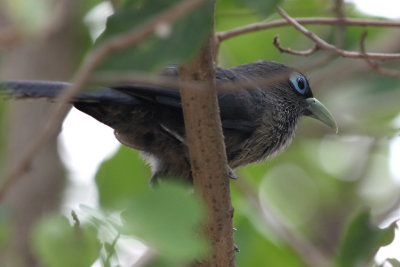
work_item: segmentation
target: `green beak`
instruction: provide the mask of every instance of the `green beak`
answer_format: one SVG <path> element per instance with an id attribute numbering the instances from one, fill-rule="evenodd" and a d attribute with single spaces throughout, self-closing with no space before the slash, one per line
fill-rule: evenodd
<path id="1" fill-rule="evenodd" d="M 338 127 L 336 122 L 333 116 L 332 115 L 324 105 L 315 98 L 308 98 L 306 100 L 309 105 L 307 108 L 312 114 L 311 116 L 327 125 L 335 130 L 336 133 L 338 133 Z"/>

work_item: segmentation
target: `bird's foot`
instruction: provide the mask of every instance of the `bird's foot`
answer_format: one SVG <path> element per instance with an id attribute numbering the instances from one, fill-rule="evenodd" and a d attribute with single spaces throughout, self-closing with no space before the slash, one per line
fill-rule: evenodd
<path id="1" fill-rule="evenodd" d="M 238 176 L 237 175 L 231 167 L 227 165 L 227 174 L 229 178 L 236 180 L 238 179 Z"/>
<path id="2" fill-rule="evenodd" d="M 234 245 L 234 251 L 237 253 L 241 252 L 240 251 L 240 250 L 236 245 L 235 243 Z M 236 232 L 238 230 L 235 228 L 233 228 L 233 232 Z"/>

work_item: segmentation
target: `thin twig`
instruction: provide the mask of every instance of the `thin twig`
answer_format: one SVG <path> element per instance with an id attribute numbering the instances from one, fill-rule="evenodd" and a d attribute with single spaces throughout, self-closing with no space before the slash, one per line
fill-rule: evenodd
<path id="1" fill-rule="evenodd" d="M 314 42 L 318 47 L 318 49 L 328 51 L 342 57 L 359 59 L 363 59 L 366 57 L 372 59 L 384 61 L 393 60 L 400 60 L 400 53 L 365 53 L 365 54 L 353 51 L 349 51 L 337 48 L 333 45 L 328 43 L 314 33 L 310 31 L 304 27 L 286 13 L 283 9 L 279 8 L 279 13 L 291 24 L 299 31 L 304 35 Z"/>
<path id="2" fill-rule="evenodd" d="M 301 24 L 312 25 L 337 25 L 343 24 L 349 26 L 360 26 L 367 27 L 365 26 L 382 27 L 400 27 L 400 21 L 386 21 L 372 20 L 360 19 L 342 18 L 344 19 L 332 18 L 317 17 L 313 18 L 296 18 L 296 21 Z M 221 42 L 230 38 L 240 35 L 257 31 L 291 25 L 291 23 L 286 20 L 277 20 L 272 22 L 262 23 L 256 23 L 240 27 L 230 30 L 222 32 L 217 33 L 217 39 Z"/>
<path id="3" fill-rule="evenodd" d="M 110 262 L 112 257 L 113 256 L 115 255 L 116 257 L 115 248 L 117 243 L 121 235 L 122 234 L 118 233 L 111 243 L 110 248 L 106 250 L 106 253 L 107 255 L 105 259 L 105 265 L 108 264 L 108 266 L 111 266 Z"/>
<path id="4" fill-rule="evenodd" d="M 345 40 L 345 33 L 346 25 L 343 21 L 346 19 L 346 15 L 344 9 L 344 1 L 342 0 L 335 0 L 334 2 L 334 6 L 333 10 L 336 15 L 337 19 L 339 20 L 337 24 L 338 28 L 336 40 L 336 44 L 339 48 L 343 48 Z M 302 71 L 306 72 L 320 67 L 325 65 L 335 56 L 332 54 L 325 54 L 324 56 L 317 60 L 304 66 L 302 66 Z M 310 49 L 316 48 L 314 50 L 318 50 L 318 48 L 315 44 L 315 46 Z M 281 52 L 282 52 L 282 50 L 278 48 Z"/>
<path id="5" fill-rule="evenodd" d="M 344 47 L 345 39 L 345 34 L 346 26 L 344 22 L 343 24 L 343 20 L 347 17 L 346 16 L 344 9 L 344 1 L 342 0 L 334 0 L 335 4 L 333 10 L 339 20 L 338 26 L 337 29 L 338 29 L 336 41 L 336 46 L 340 48 L 342 48 Z"/>
<path id="6" fill-rule="evenodd" d="M 396 78 L 400 78 L 400 73 L 391 70 L 385 69 L 382 68 L 378 62 L 374 61 L 369 57 L 367 55 L 365 47 L 365 40 L 367 36 L 367 31 L 364 31 L 360 39 L 360 50 L 362 55 L 364 55 L 364 58 L 366 62 L 375 72 L 379 74 Z"/>
<path id="7" fill-rule="evenodd" d="M 37 153 L 48 139 L 50 135 L 54 134 L 59 125 L 59 123 L 69 109 L 69 106 L 66 105 L 72 97 L 82 90 L 84 86 L 88 81 L 92 72 L 98 64 L 113 53 L 119 51 L 132 47 L 151 35 L 161 23 L 171 23 L 192 10 L 205 0 L 183 0 L 169 9 L 150 19 L 143 24 L 135 28 L 130 31 L 114 37 L 105 42 L 96 49 L 88 56 L 78 72 L 71 86 L 66 90 L 56 99 L 59 103 L 55 108 L 48 119 L 46 124 L 43 129 L 39 134 L 31 147 L 24 156 L 21 161 L 17 166 L 5 179 L 3 184 L 0 189 L 0 201 L 3 199 L 5 194 L 10 186 L 29 169 L 32 161 Z"/>
<path id="8" fill-rule="evenodd" d="M 42 32 L 47 36 L 51 36 L 60 32 L 63 32 L 63 29 L 64 25 L 69 25 L 65 23 L 69 23 L 69 19 L 71 11 L 77 8 L 78 8 L 79 3 L 73 1 L 67 0 L 59 1 L 61 0 L 57 1 L 55 6 L 54 6 L 52 14 L 49 14 L 48 21 L 46 27 Z"/>
<path id="9" fill-rule="evenodd" d="M 299 51 L 300 50 L 295 50 L 288 48 L 283 48 L 280 44 L 278 40 L 279 40 L 279 36 L 277 34 L 274 38 L 274 42 L 273 43 L 274 45 L 280 52 L 294 55 L 303 56 L 308 56 L 314 53 L 319 50 L 318 45 L 316 44 L 311 48 L 307 50 Z"/>
<path id="10" fill-rule="evenodd" d="M 78 216 L 74 210 L 71 210 L 71 215 L 74 222 L 74 227 L 75 229 L 79 229 L 80 227 L 80 221 Z"/>
<path id="11" fill-rule="evenodd" d="M 109 86 L 125 84 L 148 85 L 164 87 L 168 87 L 170 89 L 178 90 L 181 85 L 187 88 L 200 90 L 204 89 L 208 89 L 207 83 L 200 81 L 182 81 L 172 77 L 147 74 L 140 72 L 103 72 L 101 73 L 97 73 L 91 76 L 89 82 L 95 85 L 100 84 L 103 86 Z M 266 88 L 267 86 L 284 80 L 288 78 L 292 70 L 289 68 L 287 72 L 283 72 L 266 77 L 251 80 L 238 80 L 230 82 L 227 82 L 216 84 L 218 91 L 235 90 L 251 89 L 257 86 Z"/>

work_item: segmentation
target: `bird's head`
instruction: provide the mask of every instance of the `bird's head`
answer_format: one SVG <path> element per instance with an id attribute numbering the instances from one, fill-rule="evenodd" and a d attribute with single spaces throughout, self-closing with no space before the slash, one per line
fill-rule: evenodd
<path id="1" fill-rule="evenodd" d="M 282 118 L 286 116 L 290 123 L 295 123 L 300 116 L 309 116 L 319 120 L 333 129 L 337 132 L 338 128 L 335 119 L 325 106 L 314 97 L 307 79 L 300 71 L 288 66 L 277 62 L 264 60 L 250 63 L 231 68 L 232 72 L 226 72 L 225 75 L 232 80 L 232 76 L 235 80 L 251 81 L 251 88 L 256 88 L 259 90 L 250 90 L 249 93 L 253 97 L 255 103 L 262 103 L 259 105 L 269 110 L 264 115 L 269 116 L 274 114 L 274 112 L 278 112 Z M 252 107 L 247 108 L 253 111 L 249 113 L 257 117 L 256 113 L 259 106 L 256 104 Z M 263 96 L 260 95 L 260 91 L 262 91 Z M 269 118 L 264 119 L 268 122 Z"/>
<path id="2" fill-rule="evenodd" d="M 274 95 L 271 98 L 273 102 L 278 103 L 281 109 L 284 107 L 284 109 L 293 112 L 294 110 L 297 116 L 309 116 L 319 120 L 330 127 L 334 129 L 337 134 L 338 130 L 337 123 L 332 115 L 326 107 L 314 97 L 307 79 L 304 74 L 297 70 L 285 65 L 276 62 L 263 60 L 256 62 L 254 69 L 258 70 L 257 77 L 271 77 L 276 82 L 272 82 L 272 86 L 267 87 L 270 95 Z"/>
<path id="3" fill-rule="evenodd" d="M 319 120 L 333 129 L 338 133 L 338 127 L 336 122 L 334 118 L 327 108 L 313 96 L 309 83 L 306 77 L 302 74 L 296 71 L 292 71 L 289 76 L 287 81 L 289 86 L 285 86 L 288 90 L 290 95 L 295 99 L 299 108 L 301 115 L 309 116 Z"/>

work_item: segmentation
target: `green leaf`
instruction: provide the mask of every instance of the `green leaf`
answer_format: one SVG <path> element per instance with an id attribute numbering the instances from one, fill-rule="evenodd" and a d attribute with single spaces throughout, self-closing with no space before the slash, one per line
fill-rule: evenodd
<path id="1" fill-rule="evenodd" d="M 241 251 L 236 256 L 237 262 L 237 266 L 280 266 L 301 267 L 305 266 L 301 258 L 288 246 L 284 244 L 275 242 L 275 241 L 269 239 L 254 227 L 254 222 L 251 222 L 252 218 L 250 218 L 245 214 L 236 215 L 244 211 L 240 209 L 235 209 L 235 222 L 234 226 L 238 228 L 234 235 L 236 244 Z M 262 226 L 266 228 L 265 222 Z"/>
<path id="2" fill-rule="evenodd" d="M 104 2 L 103 0 L 88 0 L 84 1 L 80 1 L 79 4 L 81 6 L 79 6 L 82 12 L 82 14 L 85 14 L 91 10 L 98 5 Z"/>
<path id="3" fill-rule="evenodd" d="M 49 23 L 53 23 L 52 20 L 52 16 L 51 12 L 58 8 L 57 4 L 50 1 L 44 0 L 5 0 L 5 7 L 7 14 L 10 14 L 13 20 L 22 31 L 26 33 L 33 34 L 43 34 L 43 31 L 48 30 Z M 73 7 L 79 11 L 75 13 L 83 17 L 88 11 L 103 1 L 101 0 L 86 0 L 77 2 Z M 81 18 L 76 18 L 78 23 Z"/>
<path id="4" fill-rule="evenodd" d="M 96 181 L 99 192 L 100 204 L 103 207 L 113 209 L 120 209 L 127 199 L 139 192 L 145 192 L 149 191 L 149 187 L 148 182 L 151 175 L 149 168 L 139 156 L 139 152 L 124 146 L 121 146 L 118 152 L 110 159 L 104 162 L 100 167 L 96 175 Z"/>
<path id="5" fill-rule="evenodd" d="M 33 232 L 32 249 L 44 266 L 55 267 L 90 267 L 99 256 L 101 246 L 99 241 L 97 238 L 97 232 L 93 227 L 89 226 L 81 225 L 80 228 L 72 227 L 66 218 L 62 216 L 52 216 L 44 219 L 34 226 Z"/>
<path id="6" fill-rule="evenodd" d="M 190 192 L 189 188 L 174 184 L 164 183 L 149 193 L 134 196 L 131 203 L 127 209 L 123 214 L 124 224 L 121 230 L 125 234 L 130 234 L 135 236 L 143 241 L 154 249 L 164 258 L 170 262 L 174 262 L 178 266 L 183 266 L 182 263 L 187 263 L 194 258 L 199 259 L 203 254 L 206 248 L 206 243 L 194 229 L 199 229 L 200 224 L 204 219 L 204 209 L 200 199 Z"/>
<path id="7" fill-rule="evenodd" d="M 137 45 L 127 50 L 115 53 L 101 64 L 98 70 L 104 71 L 127 70 L 140 70 L 149 71 L 170 64 L 177 64 L 188 61 L 192 59 L 207 37 L 210 31 L 212 23 L 212 1 L 207 1 L 173 24 L 160 24 L 158 29 L 154 35 L 144 40 Z M 141 25 L 179 2 L 178 0 L 171 1 L 157 0 L 147 1 L 127 0 L 123 4 L 107 21 L 106 29 L 97 42 L 101 43 L 116 35 L 125 33 Z"/>
<path id="8" fill-rule="evenodd" d="M 370 212 L 367 210 L 363 210 L 352 220 L 350 222 L 345 230 L 337 258 L 337 266 L 343 267 L 362 266 L 367 266 L 367 264 L 372 258 L 380 247 L 388 245 L 393 241 L 395 232 L 395 223 L 391 224 L 388 228 L 381 229 L 373 225 L 370 221 Z"/>
<path id="9" fill-rule="evenodd" d="M 279 0 L 235 0 L 237 1 L 241 4 L 249 7 L 263 16 L 266 16 L 274 12 L 276 12 L 276 6 L 280 4 L 283 1 Z"/>

